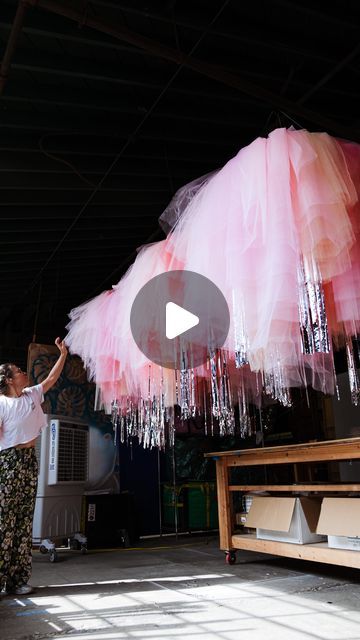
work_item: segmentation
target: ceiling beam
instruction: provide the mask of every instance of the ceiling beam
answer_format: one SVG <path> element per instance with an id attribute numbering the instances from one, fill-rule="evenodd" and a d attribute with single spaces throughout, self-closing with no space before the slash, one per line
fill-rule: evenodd
<path id="1" fill-rule="evenodd" d="M 46 58 L 34 47 L 29 51 L 20 51 L 12 65 L 14 70 L 34 74 L 40 74 L 101 83 L 102 93 L 109 84 L 112 99 L 122 101 L 124 97 L 122 92 L 123 87 L 148 90 L 149 94 L 139 96 L 136 92 L 136 99 L 138 103 L 146 98 L 151 100 L 152 92 L 159 92 L 163 89 L 164 73 L 159 72 L 158 67 L 145 69 L 143 65 L 138 67 L 119 66 L 112 60 L 105 63 L 101 61 L 93 61 L 79 56 L 75 57 L 68 54 L 48 54 Z M 282 84 L 284 79 L 283 74 L 279 73 L 273 63 L 268 60 L 261 65 L 260 70 L 247 67 L 233 69 L 217 64 L 215 68 L 251 81 L 264 81 L 268 84 Z M 199 86 L 198 77 L 187 78 L 184 85 L 179 78 L 176 86 L 169 87 L 169 96 L 181 95 L 199 97 L 205 97 L 220 102 L 216 86 L 212 82 L 208 82 L 207 74 L 203 74 L 203 83 Z M 241 96 L 236 92 L 224 90 L 221 95 L 221 101 L 227 100 L 231 103 L 259 103 L 251 95 Z M 303 90 L 308 89 L 309 83 L 301 82 L 295 78 L 292 83 Z M 91 100 L 96 100 L 94 86 L 90 92 L 84 81 L 81 90 L 90 93 Z M 137 109 L 146 108 L 147 105 L 137 104 Z"/>
<path id="2" fill-rule="evenodd" d="M 265 52 L 272 51 L 299 57 L 299 59 L 310 59 L 332 64 L 336 63 L 336 58 L 328 52 L 324 51 L 320 41 L 318 41 L 318 48 L 311 47 L 307 41 L 306 48 L 294 43 L 291 37 L 288 42 L 280 41 L 279 38 L 273 40 L 268 37 L 263 39 L 235 29 L 231 32 L 212 27 L 208 29 L 208 34 L 216 39 L 243 44 L 247 49 L 252 46 L 258 53 L 260 49 Z M 27 21 L 23 27 L 23 32 L 31 36 L 40 37 L 87 46 L 97 47 L 114 51 L 135 53 L 133 47 L 103 39 L 84 35 L 84 31 L 80 29 L 75 33 L 55 30 L 52 23 L 43 22 L 44 26 L 38 26 L 32 22 L 30 13 Z M 128 13 L 152 18 L 174 28 L 174 19 L 165 15 L 159 14 L 148 8 L 145 12 L 134 7 L 127 6 L 123 9 Z M 187 20 L 177 15 L 175 19 L 176 26 L 194 32 L 196 35 L 203 32 L 206 27 L 203 23 L 195 22 L 192 13 Z M 0 17 L 0 28 L 8 31 L 12 28 L 11 16 L 4 11 Z M 142 56 L 147 55 L 145 50 L 138 49 L 136 53 Z M 350 27 L 355 28 L 353 22 Z"/>
<path id="3" fill-rule="evenodd" d="M 65 193 L 63 194 L 59 191 L 50 195 L 45 196 L 41 193 L 41 200 L 38 199 L 35 192 L 31 198 L 28 193 L 12 191 L 3 197 L 0 207 L 37 205 L 50 207 L 65 206 L 77 206 L 81 205 L 86 195 L 81 193 L 77 194 L 73 192 L 69 194 Z M 120 195 L 117 198 L 115 193 L 110 198 L 110 194 L 104 193 L 99 188 L 96 199 L 97 200 L 93 200 L 93 207 L 120 206 L 124 207 L 137 206 L 147 207 L 147 205 L 162 207 L 167 204 L 169 198 L 158 198 L 152 197 L 150 200 L 146 193 L 140 194 L 134 194 L 133 198 L 125 198 Z"/>
<path id="4" fill-rule="evenodd" d="M 129 238 L 127 242 L 122 241 L 121 244 L 107 242 L 99 243 L 98 247 L 93 245 L 86 247 L 79 247 L 79 252 L 74 251 L 74 246 L 58 253 L 59 259 L 53 261 L 46 273 L 56 270 L 57 263 L 61 265 L 66 259 L 66 265 L 75 265 L 86 270 L 87 261 L 91 261 L 99 267 L 99 261 L 105 259 L 108 270 L 118 265 L 119 257 L 126 255 L 131 251 L 136 250 L 138 244 L 134 238 Z M 24 254 L 31 260 L 26 269 L 26 274 L 33 269 L 38 268 L 38 265 L 43 263 L 44 259 L 50 251 L 50 247 L 34 248 L 33 254 L 28 247 L 23 246 Z M 12 267 L 20 262 L 23 251 L 18 251 L 14 254 L 11 252 L 0 261 L 2 273 L 11 275 Z M 23 264 L 23 273 L 25 273 Z"/>
<path id="5" fill-rule="evenodd" d="M 144 148 L 142 153 L 129 150 L 128 154 L 119 160 L 115 171 L 126 174 L 126 169 L 130 174 L 134 174 L 139 166 L 139 174 L 150 175 L 152 170 L 159 170 L 167 168 L 167 163 L 171 161 L 171 171 L 184 171 L 184 165 L 208 166 L 210 170 L 221 163 L 222 156 L 214 153 L 214 160 L 210 153 L 196 156 L 187 153 L 183 155 L 173 154 L 171 148 L 164 146 L 162 153 L 152 147 L 151 151 Z M 105 162 L 117 152 L 116 141 L 110 139 L 98 140 L 102 147 L 96 146 L 96 139 L 88 149 L 81 149 L 79 143 L 72 148 L 64 145 L 64 137 L 55 133 L 48 136 L 49 143 L 45 151 L 51 154 L 62 156 L 66 159 L 69 157 L 75 160 L 77 168 L 82 173 L 99 173 L 103 174 L 106 169 Z M 3 131 L 0 141 L 0 170 L 11 170 L 27 171 L 38 170 L 35 166 L 35 160 L 42 163 L 40 169 L 45 172 L 53 170 L 45 153 L 38 146 L 39 140 L 36 136 L 18 139 L 11 138 L 12 145 L 9 145 L 9 132 Z M 61 163 L 57 163 L 59 173 L 73 171 Z M 239 137 L 236 141 L 237 149 L 247 143 Z M 24 146 L 24 143 L 32 143 L 33 146 Z M 140 162 L 144 163 L 141 167 Z"/>
<path id="6" fill-rule="evenodd" d="M 1 63 L 0 68 L 0 96 L 2 94 L 7 81 L 12 61 L 24 23 L 26 13 L 29 7 L 27 0 L 19 0 L 16 12 L 9 37 Z"/>
<path id="7" fill-rule="evenodd" d="M 108 275 L 109 272 L 117 268 L 120 262 L 134 252 L 136 258 L 136 244 L 123 245 L 115 252 L 113 248 L 110 249 L 114 257 L 111 261 L 109 258 L 109 250 L 107 253 L 105 247 L 97 252 L 82 253 L 77 260 L 73 260 L 71 254 L 59 254 L 59 261 L 53 261 L 51 267 L 44 272 L 44 277 L 51 282 L 54 275 L 60 267 L 63 276 L 67 276 L 69 270 L 74 269 L 85 278 L 89 277 L 90 272 L 95 271 L 96 279 L 99 277 L 96 272 L 99 272 L 101 278 Z M 34 259 L 28 266 L 25 272 L 18 269 L 16 262 L 8 262 L 5 266 L 1 265 L 3 276 L 7 280 L 0 284 L 5 288 L 11 282 L 15 280 L 19 281 L 22 275 L 27 278 L 31 279 L 41 266 L 46 258 L 47 253 L 39 254 L 34 255 Z M 91 276 L 90 286 L 94 286 L 94 281 Z M 70 288 L 71 281 L 66 281 Z"/>
<path id="8" fill-rule="evenodd" d="M 64 179 L 63 173 L 58 177 L 51 174 L 52 179 L 48 177 L 45 183 L 42 176 L 36 176 L 38 179 L 33 176 L 24 175 L 21 179 L 16 179 L 16 175 L 10 175 L 2 180 L 2 174 L 0 171 L 0 191 L 5 192 L 13 190 L 36 192 L 41 194 L 42 191 L 51 192 L 64 191 L 89 192 L 96 186 L 96 182 L 93 184 L 85 185 L 75 173 L 74 176 L 66 174 Z M 112 176 L 101 188 L 101 192 L 121 194 L 137 193 L 141 192 L 161 194 L 169 194 L 169 181 L 160 181 L 156 185 L 154 177 L 140 182 L 138 180 L 132 181 L 127 180 L 125 185 L 118 176 L 114 179 Z M 71 176 L 74 180 L 70 180 Z"/>
<path id="9" fill-rule="evenodd" d="M 40 221 L 53 220 L 58 221 L 67 220 L 72 220 L 79 205 L 70 206 L 66 205 L 55 206 L 42 205 L 40 201 L 29 206 L 16 206 L 14 205 L 10 208 L 0 205 L 0 214 L 1 222 L 5 224 L 9 221 L 18 221 L 27 220 Z M 89 206 L 89 214 L 87 218 L 90 222 L 101 219 L 105 224 L 110 220 L 121 220 L 121 224 L 131 220 L 135 220 L 142 225 L 148 221 L 152 221 L 156 223 L 159 216 L 159 209 L 157 204 L 144 207 L 143 204 L 138 205 L 138 209 L 128 205 L 120 204 L 121 205 L 97 206 L 99 205 Z"/>
<path id="10" fill-rule="evenodd" d="M 100 123 L 96 118 L 92 121 L 82 119 L 79 115 L 76 119 L 70 115 L 53 119 L 40 113 L 33 113 L 26 115 L 21 111 L 15 113 L 13 109 L 9 115 L 2 115 L 0 122 L 0 130 L 15 130 L 20 136 L 24 132 L 38 131 L 40 137 L 47 134 L 66 134 L 70 136 L 78 134 L 84 136 L 117 138 L 119 144 L 128 140 L 132 130 L 119 120 L 106 118 Z M 168 143 L 177 142 L 196 147 L 200 145 L 207 147 L 227 148 L 234 138 L 234 129 L 227 130 L 219 124 L 219 129 L 223 135 L 215 140 L 209 134 L 209 129 L 205 122 L 202 126 L 189 127 L 184 121 L 181 127 L 179 122 L 175 127 L 173 123 L 153 123 L 145 130 L 136 135 L 136 142 L 145 140 L 157 143 Z M 244 127 L 259 128 L 258 120 L 252 120 L 249 116 L 238 125 L 239 131 Z M 211 134 L 214 135 L 214 127 Z"/>
<path id="11" fill-rule="evenodd" d="M 177 50 L 134 32 L 121 25 L 115 25 L 109 20 L 92 17 L 89 11 L 85 14 L 78 7 L 65 6 L 57 0 L 22 0 L 29 4 L 66 17 L 78 23 L 100 31 L 135 46 L 143 49 L 154 55 L 189 69 L 195 72 L 217 81 L 227 86 L 235 88 L 264 102 L 275 108 L 301 118 L 320 126 L 333 133 L 360 140 L 360 127 L 349 128 L 321 114 L 317 113 L 260 86 L 255 85 L 241 77 L 229 72 L 224 68 L 195 59 Z"/>
<path id="12" fill-rule="evenodd" d="M 311 6 L 306 4 L 302 1 L 299 3 L 292 0 L 276 0 L 276 3 L 286 8 L 293 13 L 296 12 L 307 15 L 312 19 L 320 19 L 323 23 L 326 22 L 332 24 L 337 33 L 340 25 L 341 24 L 351 29 L 353 29 L 355 33 L 358 29 L 358 24 L 350 19 L 345 19 L 349 12 L 349 8 L 348 4 L 344 6 L 340 1 L 339 5 L 339 9 L 337 12 L 336 16 L 332 15 L 330 9 L 331 5 L 327 3 L 321 5 L 321 3 L 311 3 Z M 323 12 L 319 7 L 324 6 Z"/>
<path id="13" fill-rule="evenodd" d="M 113 85 L 109 91 L 102 91 L 97 94 L 84 85 L 81 90 L 74 90 L 72 86 L 68 87 L 64 85 L 61 96 L 52 96 L 44 87 L 22 82 L 19 90 L 15 82 L 7 87 L 7 93 L 2 96 L 3 101 L 33 102 L 41 105 L 93 111 L 103 111 L 141 115 L 141 111 L 147 108 L 146 101 L 151 99 L 151 91 L 162 91 L 161 78 L 155 78 L 155 72 L 150 75 L 155 80 L 149 81 L 149 74 L 141 76 L 142 71 L 136 70 L 136 79 L 133 73 L 126 73 L 122 69 L 121 76 L 115 68 L 111 74 L 108 66 L 105 74 L 102 65 L 98 68 L 84 59 L 77 59 L 77 63 L 59 56 L 47 56 L 46 61 L 38 53 L 27 52 L 26 56 L 19 54 L 12 66 L 14 70 L 31 74 L 56 75 L 66 78 L 73 78 Z M 242 95 L 232 92 L 222 93 L 220 97 L 214 85 L 209 85 L 207 90 L 194 81 L 192 84 L 173 86 L 169 88 L 165 106 L 154 112 L 153 117 L 174 117 L 171 108 L 181 96 L 186 96 L 189 113 L 181 113 L 180 117 L 199 120 L 201 113 L 196 114 L 196 108 L 200 104 L 198 98 L 207 99 L 207 114 L 213 109 L 216 114 L 223 115 L 224 106 L 241 105 L 255 109 L 263 108 L 257 99 L 249 95 Z M 252 82 L 262 81 L 267 85 L 280 86 L 284 80 L 284 75 L 276 72 L 276 69 L 263 66 L 261 71 L 249 68 L 228 71 Z M 327 100 L 336 95 L 356 99 L 358 95 L 355 89 L 343 89 L 326 87 L 324 91 Z M 296 90 L 303 93 L 311 90 L 313 85 L 296 77 L 291 80 L 291 86 Z M 123 92 L 123 87 L 148 90 L 149 94 L 137 94 L 132 103 Z M 336 73 L 357 54 L 357 49 L 334 67 Z M 226 126 L 227 117 L 221 121 Z"/>
<path id="14" fill-rule="evenodd" d="M 195 23 L 192 13 L 187 21 L 178 13 L 172 13 L 170 17 L 153 10 L 150 3 L 146 4 L 146 9 L 140 9 L 130 4 L 122 2 L 121 0 L 112 2 L 108 0 L 91 0 L 90 4 L 101 7 L 108 8 L 131 14 L 140 15 L 146 18 L 150 18 L 173 25 L 174 24 L 191 29 L 203 30 L 206 25 Z M 319 17 L 324 21 L 332 23 L 338 29 L 339 25 L 342 24 L 355 30 L 357 28 L 353 22 L 344 19 L 344 12 L 335 17 L 330 15 L 329 10 L 321 11 L 317 9 L 305 7 L 303 2 L 298 4 L 292 0 L 275 0 L 276 4 L 285 5 L 291 10 L 296 10 L 300 12 L 310 13 Z M 211 28 L 210 33 L 223 36 L 223 33 L 217 28 Z M 240 34 L 238 37 L 242 39 L 247 37 Z M 182 9 L 181 5 L 178 5 L 177 9 Z M 202 18 L 201 11 L 198 18 Z"/>
<path id="15" fill-rule="evenodd" d="M 290 39 L 286 43 L 278 38 L 272 40 L 268 37 L 264 39 L 257 37 L 257 31 L 254 35 L 236 30 L 231 32 L 212 27 L 208 29 L 208 35 L 232 42 L 241 43 L 248 49 L 253 46 L 257 53 L 262 49 L 265 53 L 265 59 L 269 50 L 279 53 L 282 57 L 285 53 L 302 60 L 307 59 L 320 61 L 332 65 L 336 64 L 337 60 L 330 52 L 325 52 L 321 40 L 317 40 L 318 48 L 312 47 L 307 40 L 306 48 Z M 124 43 L 120 44 L 105 39 L 93 38 L 91 32 L 86 38 L 83 30 L 78 29 L 76 33 L 67 33 L 54 30 L 54 23 L 44 21 L 44 27 L 38 26 L 31 19 L 31 12 L 23 28 L 23 33 L 31 36 L 49 38 L 54 40 L 101 48 L 121 52 L 136 53 L 143 56 L 148 54 L 145 50 L 139 49 L 135 50 Z M 99 6 L 114 8 L 132 14 L 151 18 L 159 22 L 173 27 L 175 22 L 176 26 L 197 33 L 202 32 L 206 26 L 201 22 L 195 20 L 192 12 L 187 19 L 177 14 L 174 18 L 154 11 L 150 8 L 142 10 L 132 6 L 115 3 L 103 3 L 95 2 Z M 3 6 L 0 18 L 0 28 L 9 31 L 12 27 L 12 16 Z M 338 13 L 335 21 L 336 25 L 343 24 L 348 28 L 356 30 L 357 26 L 354 22 L 343 22 L 344 13 Z M 317 15 L 321 21 L 331 19 L 328 12 Z M 360 73 L 356 67 L 349 67 L 356 73 Z"/>
<path id="16" fill-rule="evenodd" d="M 359 55 L 360 49 L 360 42 L 352 50 L 352 51 L 340 61 L 332 67 L 332 69 L 324 75 L 297 101 L 298 104 L 302 105 L 311 97 L 342 69 L 347 66 L 349 62 Z"/>
<path id="17" fill-rule="evenodd" d="M 104 93 L 95 96 L 93 91 L 79 91 L 63 86 L 60 95 L 51 94 L 48 89 L 22 83 L 20 89 L 15 84 L 8 86 L 7 91 L 2 97 L 2 103 L 12 105 L 38 105 L 59 112 L 59 108 L 74 111 L 88 112 L 103 113 L 116 114 L 119 119 L 119 114 L 125 114 L 139 116 L 141 109 L 138 102 L 128 102 L 122 92 L 117 98 L 112 92 L 104 97 Z M 163 107 L 158 109 L 151 117 L 155 120 L 170 120 L 221 125 L 222 127 L 237 126 L 240 118 L 234 116 L 233 106 L 234 102 L 233 97 L 222 99 L 216 94 L 196 90 L 192 91 L 189 87 L 188 91 L 183 90 L 181 93 L 194 98 L 194 104 L 186 104 L 181 111 L 177 111 L 172 107 L 178 102 L 178 98 L 174 99 Z M 236 101 L 239 106 L 249 108 L 253 111 L 263 112 L 263 108 L 254 100 L 239 96 Z M 207 110 L 204 114 L 202 101 L 198 98 L 206 99 Z M 198 111 L 195 110 L 195 99 L 198 105 Z M 343 94 L 351 98 L 351 92 Z M 301 89 L 306 88 L 302 82 Z"/>
<path id="18" fill-rule="evenodd" d="M 74 252 L 74 243 L 76 246 L 76 253 L 82 256 L 93 256 L 97 261 L 97 254 L 106 256 L 112 251 L 114 256 L 119 255 L 121 248 L 124 249 L 129 246 L 134 248 L 138 246 L 137 241 L 138 236 L 134 234 L 130 237 L 126 237 L 126 243 L 120 245 L 121 237 L 119 233 L 119 243 L 116 238 L 111 243 L 108 239 L 102 243 L 97 240 L 90 246 L 89 242 L 86 246 L 81 245 L 78 240 L 75 242 L 64 243 L 58 253 L 59 256 L 65 258 L 70 251 L 70 259 Z M 48 240 L 47 245 L 45 241 L 41 243 L 21 243 L 21 248 L 16 244 L 7 243 L 1 247 L 1 251 L 2 257 L 22 256 L 30 257 L 31 259 L 37 255 L 41 255 L 45 256 L 49 254 L 53 246 Z M 8 259 L 6 257 L 6 263 L 8 263 Z"/>
<path id="19" fill-rule="evenodd" d="M 99 226 L 95 229 L 89 229 L 88 225 L 84 224 L 80 227 L 74 227 L 72 235 L 68 238 L 63 246 L 77 245 L 82 246 L 89 246 L 89 244 L 104 244 L 109 243 L 117 245 L 118 240 L 125 239 L 131 241 L 138 237 L 138 230 L 134 224 L 132 226 L 123 228 L 119 220 L 119 226 L 111 228 L 103 228 Z M 45 243 L 48 245 L 59 241 L 66 230 L 67 229 L 66 228 L 53 228 L 49 230 L 44 229 L 24 232 L 18 230 L 10 231 L 5 228 L 2 230 L 0 246 L 4 249 L 8 248 L 14 245 L 28 246 L 35 249 Z M 149 227 L 144 230 L 151 231 Z"/>

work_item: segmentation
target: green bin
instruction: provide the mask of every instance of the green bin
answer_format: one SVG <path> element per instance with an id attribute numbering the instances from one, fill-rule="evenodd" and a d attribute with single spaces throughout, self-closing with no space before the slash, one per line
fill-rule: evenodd
<path id="1" fill-rule="evenodd" d="M 218 518 L 217 501 L 215 483 L 198 483 L 189 483 L 187 487 L 187 522 L 189 530 L 205 530 L 218 528 Z"/>

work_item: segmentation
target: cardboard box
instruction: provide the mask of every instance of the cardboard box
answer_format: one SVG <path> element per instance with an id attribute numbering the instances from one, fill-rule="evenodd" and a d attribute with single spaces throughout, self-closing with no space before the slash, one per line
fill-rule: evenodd
<path id="1" fill-rule="evenodd" d="M 319 533 L 328 535 L 328 546 L 333 548 L 357 550 L 360 551 L 360 498 L 324 498 L 322 504 L 317 530 Z"/>
<path id="2" fill-rule="evenodd" d="M 327 537 L 316 534 L 316 528 L 320 512 L 321 500 L 317 498 L 299 497 L 254 497 L 247 519 L 246 526 L 256 528 L 256 534 L 258 539 L 272 540 L 297 544 L 316 543 L 326 539 Z"/>

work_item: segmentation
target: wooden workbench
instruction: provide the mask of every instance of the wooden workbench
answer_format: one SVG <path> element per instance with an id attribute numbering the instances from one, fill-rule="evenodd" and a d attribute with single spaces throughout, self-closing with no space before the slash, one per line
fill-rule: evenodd
<path id="1" fill-rule="evenodd" d="M 234 516 L 233 518 L 232 493 L 238 491 L 244 493 L 255 491 L 280 492 L 295 495 L 304 492 L 345 492 L 349 494 L 360 491 L 360 484 L 318 484 L 258 485 L 229 485 L 229 469 L 234 467 L 264 465 L 306 463 L 360 459 L 360 437 L 346 439 L 291 445 L 208 453 L 204 456 L 216 460 L 217 487 L 220 539 L 220 548 L 226 552 L 227 563 L 232 564 L 236 561 L 236 550 L 243 549 L 276 555 L 360 568 L 360 551 L 333 549 L 323 542 L 303 545 L 274 541 L 257 539 L 255 534 L 234 535 L 233 530 Z"/>

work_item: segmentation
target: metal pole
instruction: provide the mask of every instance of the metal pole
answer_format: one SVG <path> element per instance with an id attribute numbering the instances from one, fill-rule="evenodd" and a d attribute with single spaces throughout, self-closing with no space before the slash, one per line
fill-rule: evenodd
<path id="1" fill-rule="evenodd" d="M 172 448 L 173 476 L 173 492 L 174 492 L 173 496 L 174 504 L 174 523 L 175 527 L 176 539 L 178 538 L 178 523 L 177 502 L 176 477 L 176 467 L 175 446 L 175 441 Z"/>
<path id="2" fill-rule="evenodd" d="M 158 483 L 158 493 L 159 515 L 159 528 L 160 538 L 162 535 L 162 502 L 161 487 L 160 466 L 160 450 L 158 447 L 157 452 L 157 461 Z"/>

